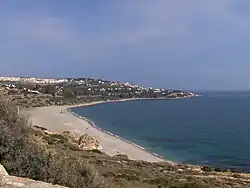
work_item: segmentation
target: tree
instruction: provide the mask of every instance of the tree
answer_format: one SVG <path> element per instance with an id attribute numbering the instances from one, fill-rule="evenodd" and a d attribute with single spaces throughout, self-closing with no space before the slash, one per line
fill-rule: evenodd
<path id="1" fill-rule="evenodd" d="M 68 98 L 74 98 L 75 96 L 72 90 L 73 89 L 67 88 L 65 88 L 63 92 L 63 97 Z"/>

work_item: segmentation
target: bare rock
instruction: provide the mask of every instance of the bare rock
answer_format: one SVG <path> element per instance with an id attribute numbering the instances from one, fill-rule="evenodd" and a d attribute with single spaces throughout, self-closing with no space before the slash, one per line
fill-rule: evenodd
<path id="1" fill-rule="evenodd" d="M 52 184 L 39 181 L 32 180 L 27 178 L 22 178 L 13 176 L 9 176 L 4 167 L 0 164 L 0 187 L 7 188 L 65 188 L 65 187 L 57 185 L 52 185 Z"/>
<path id="2" fill-rule="evenodd" d="M 34 125 L 33 128 L 35 130 L 42 132 L 46 134 L 51 134 L 51 132 L 49 132 L 46 128 L 38 126 L 39 125 Z"/>
<path id="3" fill-rule="evenodd" d="M 4 167 L 0 164 L 0 177 L 7 176 L 8 176 L 8 174 Z"/>
<path id="4" fill-rule="evenodd" d="M 77 135 L 74 133 L 70 131 L 65 131 L 61 134 L 66 138 L 67 138 L 67 140 L 74 143 L 78 143 Z"/>
<path id="5" fill-rule="evenodd" d="M 88 150 L 101 150 L 102 148 L 100 145 L 99 141 L 93 137 L 92 137 L 87 134 L 85 134 L 81 136 L 79 134 L 69 131 L 65 131 L 61 134 L 53 132 L 49 132 L 46 128 L 40 127 L 36 125 L 32 127 L 34 129 L 41 132 L 41 133 L 49 135 L 56 134 L 58 134 L 64 137 L 67 141 L 75 146 L 81 148 L 79 149 Z"/>
<path id="6" fill-rule="evenodd" d="M 29 179 L 25 178 L 21 178 L 12 176 L 6 176 L 1 179 L 3 180 L 0 180 L 0 186 L 2 186 L 8 188 L 65 188 L 65 187 L 57 185 L 53 185 L 49 183 L 46 183 Z"/>
<path id="7" fill-rule="evenodd" d="M 34 125 L 33 128 L 36 129 L 44 131 L 48 130 L 47 129 L 43 127 L 37 126 L 39 125 Z"/>
<path id="8" fill-rule="evenodd" d="M 101 148 L 100 145 L 99 141 L 95 139 L 96 138 L 90 136 L 86 134 L 85 134 L 81 136 L 78 141 L 78 146 L 83 149 L 90 150 L 99 149 Z"/>

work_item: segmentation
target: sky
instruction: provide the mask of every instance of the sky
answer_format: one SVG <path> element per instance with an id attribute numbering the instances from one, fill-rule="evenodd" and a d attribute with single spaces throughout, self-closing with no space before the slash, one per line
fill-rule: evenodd
<path id="1" fill-rule="evenodd" d="M 250 0 L 244 0 L 128 0 L 124 1 L 112 0 L 73 0 L 36 0 L 0 0 L 0 76 L 69 77 L 88 77 L 136 83 L 147 86 L 192 90 L 250 90 Z"/>

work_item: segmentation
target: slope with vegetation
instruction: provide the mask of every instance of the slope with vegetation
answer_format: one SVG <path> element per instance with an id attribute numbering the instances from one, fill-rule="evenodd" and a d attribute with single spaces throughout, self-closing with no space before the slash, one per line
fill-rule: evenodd
<path id="1" fill-rule="evenodd" d="M 137 161 L 129 160 L 126 155 L 120 155 L 111 157 L 97 150 L 84 150 L 71 142 L 67 136 L 55 134 L 46 134 L 44 130 L 35 129 L 29 124 L 26 117 L 19 113 L 15 106 L 4 99 L 0 99 L 0 164 L 3 165 L 10 175 L 28 178 L 68 187 L 85 188 L 103 188 L 107 187 L 116 188 L 159 188 L 163 187 L 170 188 L 187 188 L 242 187 L 250 187 L 250 175 L 230 172 L 217 172 L 221 169 L 215 169 L 204 167 L 185 165 L 173 165 L 166 162 L 155 163 L 151 163 L 143 161 Z"/>

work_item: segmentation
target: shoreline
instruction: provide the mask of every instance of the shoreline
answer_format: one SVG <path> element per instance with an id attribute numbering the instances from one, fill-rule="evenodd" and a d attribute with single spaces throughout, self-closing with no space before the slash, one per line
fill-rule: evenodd
<path id="1" fill-rule="evenodd" d="M 91 136 L 95 137 L 99 141 L 102 148 L 101 151 L 108 155 L 112 156 L 120 154 L 124 154 L 128 156 L 132 160 L 139 160 L 151 162 L 167 162 L 173 165 L 178 164 L 172 161 L 167 160 L 166 158 L 156 153 L 152 152 L 137 144 L 118 135 L 116 135 L 95 125 L 94 121 L 82 116 L 77 114 L 72 111 L 73 108 L 86 107 L 100 104 L 121 102 L 141 100 L 173 100 L 166 98 L 162 99 L 146 98 L 128 98 L 130 99 L 113 100 L 103 101 L 99 101 L 88 103 L 76 105 L 60 106 L 55 106 L 39 107 L 35 108 L 27 109 L 28 114 L 30 115 L 31 119 L 33 125 L 38 125 L 44 127 L 53 132 L 61 133 L 68 130 L 76 133 L 82 135 L 86 133 Z M 188 99 L 186 98 L 176 98 L 178 99 Z"/>
<path id="2" fill-rule="evenodd" d="M 168 160 L 166 160 L 166 158 L 156 153 L 150 151 L 145 148 L 144 147 L 137 144 L 118 135 L 112 133 L 107 130 L 103 129 L 95 124 L 95 122 L 83 116 L 81 116 L 71 110 L 74 108 L 88 107 L 100 104 L 113 103 L 125 102 L 129 101 L 148 100 L 168 100 L 170 99 L 162 98 L 157 99 L 151 98 L 128 98 L 130 99 L 112 100 L 104 101 L 100 101 L 83 104 L 72 106 L 65 109 L 66 111 L 72 114 L 76 117 L 83 120 L 91 126 L 100 131 L 111 136 L 116 138 L 133 146 L 145 152 L 158 158 L 162 159 L 162 161 L 170 163 L 173 165 L 177 164 L 172 161 Z M 178 99 L 182 99 L 180 98 L 175 98 Z M 124 153 L 124 154 L 128 155 L 125 153 Z"/>
<path id="3" fill-rule="evenodd" d="M 101 128 L 101 127 L 98 126 L 94 123 L 95 122 L 83 116 L 81 116 L 70 110 L 72 109 L 70 108 L 65 109 L 70 113 L 71 113 L 78 118 L 79 118 L 87 122 L 88 124 L 96 129 L 97 129 L 102 132 L 109 135 L 114 137 L 118 139 L 134 146 L 137 147 L 137 148 L 149 153 L 150 154 L 160 158 L 165 161 L 169 162 L 174 163 L 174 162 L 164 159 L 166 158 L 156 153 L 150 151 L 145 148 L 144 147 L 137 144 L 118 135 L 114 134 L 113 133 Z M 104 104 L 102 103 L 97 103 L 100 104 Z M 89 106 L 91 106 L 90 104 Z M 74 108 L 73 106 L 72 108 Z"/>
<path id="4" fill-rule="evenodd" d="M 142 146 L 124 138 L 118 135 L 112 133 L 96 125 L 94 121 L 83 116 L 81 116 L 72 111 L 73 108 L 76 108 L 87 107 L 100 104 L 113 103 L 125 102 L 129 101 L 148 100 L 178 100 L 191 98 L 201 96 L 199 95 L 195 95 L 197 96 L 193 96 L 182 98 L 184 97 L 168 98 L 133 98 L 117 100 L 100 101 L 83 104 L 77 105 L 72 106 L 65 109 L 68 112 L 72 114 L 78 118 L 83 120 L 86 121 L 89 125 L 102 132 L 109 135 L 114 137 L 118 139 L 134 146 L 141 150 L 142 150 L 152 155 L 161 159 L 166 162 L 173 164 L 171 165 L 175 165 L 178 163 L 168 160 L 164 157 L 147 149 Z"/>
<path id="5" fill-rule="evenodd" d="M 74 105 L 64 105 L 60 107 L 64 107 L 67 106 L 67 110 L 69 108 L 76 108 L 80 107 L 89 106 L 100 104 L 110 103 L 123 102 L 131 101 L 148 100 L 182 100 L 189 99 L 202 96 L 203 95 L 193 95 L 195 96 L 183 97 L 167 98 L 128 98 L 116 100 L 97 101 L 93 102 L 80 104 Z"/>
<path id="6" fill-rule="evenodd" d="M 133 98 L 117 100 L 100 101 L 83 104 L 77 105 L 70 107 L 66 108 L 65 110 L 70 113 L 77 117 L 77 118 L 81 119 L 85 121 L 91 126 L 100 131 L 104 133 L 114 137 L 118 139 L 134 146 L 141 150 L 142 150 L 152 155 L 161 159 L 166 162 L 173 164 L 171 165 L 175 165 L 178 163 L 168 160 L 164 157 L 147 149 L 142 146 L 124 138 L 118 135 L 112 133 L 96 125 L 94 121 L 83 116 L 81 116 L 72 111 L 73 108 L 76 108 L 87 107 L 100 104 L 113 103 L 125 102 L 129 101 L 148 100 L 177 100 L 186 99 L 194 97 L 197 97 L 198 95 L 197 96 L 193 96 L 182 98 L 184 97 L 168 98 Z"/>

